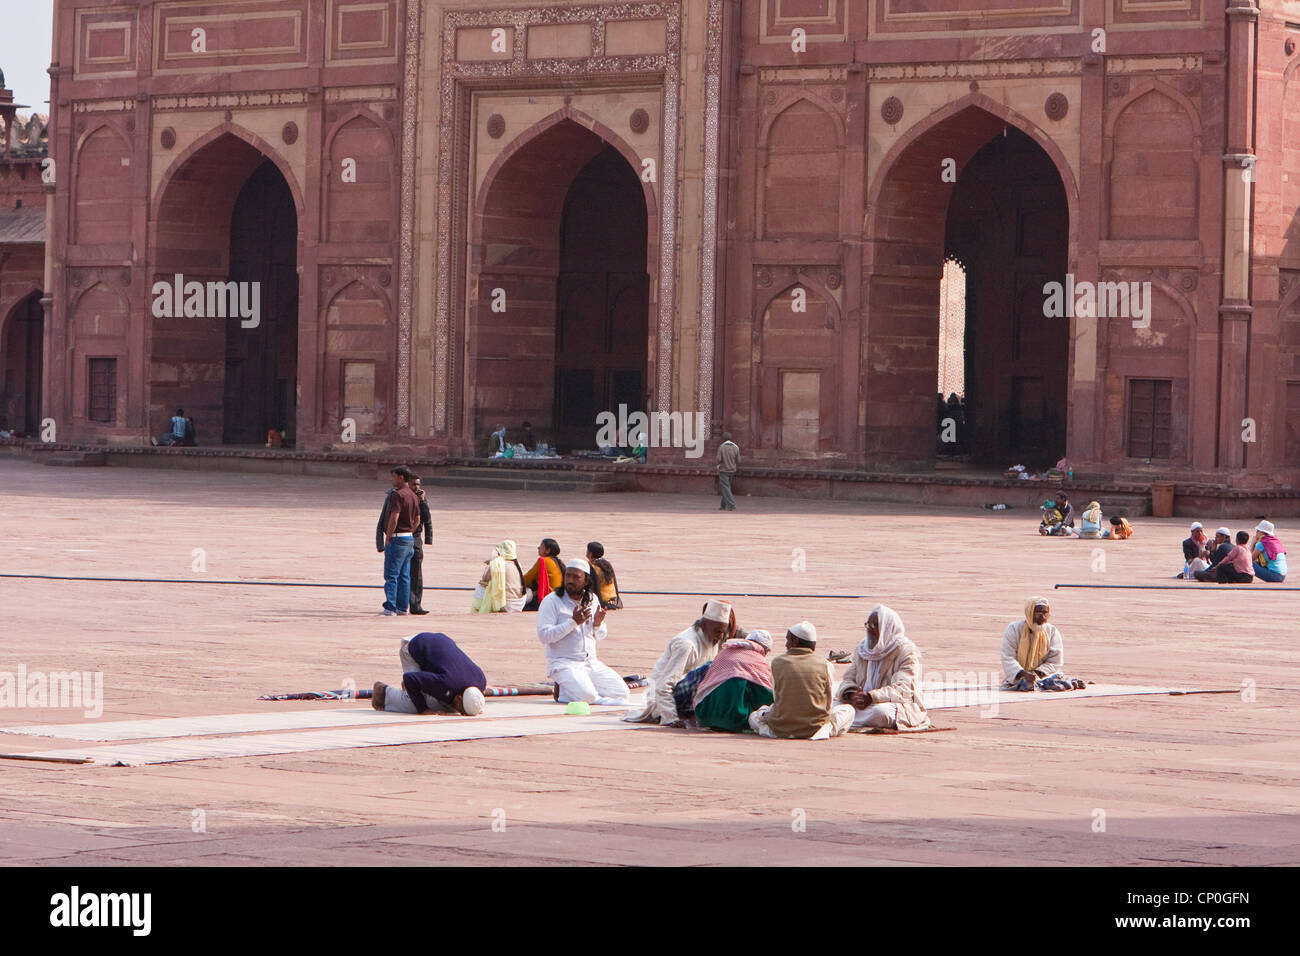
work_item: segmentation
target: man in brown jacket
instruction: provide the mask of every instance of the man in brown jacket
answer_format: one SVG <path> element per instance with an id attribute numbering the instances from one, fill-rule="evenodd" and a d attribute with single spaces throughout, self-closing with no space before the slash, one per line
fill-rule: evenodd
<path id="1" fill-rule="evenodd" d="M 750 728 L 760 736 L 797 739 L 825 739 L 843 734 L 854 719 L 854 707 L 848 704 L 835 705 L 833 696 L 834 678 L 833 664 L 815 654 L 817 634 L 813 623 L 804 621 L 788 629 L 786 637 L 787 653 L 776 658 L 771 663 L 773 681 L 774 703 L 754 711 L 749 718 Z"/>

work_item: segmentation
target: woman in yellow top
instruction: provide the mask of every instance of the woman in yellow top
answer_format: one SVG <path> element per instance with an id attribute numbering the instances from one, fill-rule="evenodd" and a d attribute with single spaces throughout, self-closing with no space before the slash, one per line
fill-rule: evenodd
<path id="1" fill-rule="evenodd" d="M 607 610 L 621 609 L 623 604 L 619 595 L 616 577 L 611 564 L 604 556 L 605 551 L 601 542 L 588 542 L 586 558 L 591 565 L 598 597 L 602 607 Z"/>
<path id="2" fill-rule="evenodd" d="M 524 576 L 523 580 L 529 596 L 523 611 L 536 611 L 542 601 L 550 592 L 562 588 L 564 570 L 558 559 L 560 547 L 554 539 L 545 538 L 538 547 L 538 559 Z M 544 566 L 546 570 L 545 574 L 538 573 Z"/>

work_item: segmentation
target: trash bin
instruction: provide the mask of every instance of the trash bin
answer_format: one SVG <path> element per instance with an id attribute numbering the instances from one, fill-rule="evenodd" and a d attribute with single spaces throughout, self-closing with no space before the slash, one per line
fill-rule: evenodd
<path id="1" fill-rule="evenodd" d="M 1166 518 L 1173 517 L 1175 485 L 1171 482 L 1152 482 L 1151 488 L 1152 516 L 1160 518 Z"/>

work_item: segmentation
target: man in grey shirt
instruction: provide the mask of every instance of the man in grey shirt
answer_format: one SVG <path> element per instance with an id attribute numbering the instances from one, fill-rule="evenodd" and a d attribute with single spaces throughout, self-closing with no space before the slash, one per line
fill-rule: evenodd
<path id="1" fill-rule="evenodd" d="M 717 459 L 718 481 L 721 492 L 720 510 L 735 511 L 735 503 L 731 486 L 732 477 L 738 469 L 740 458 L 740 451 L 738 447 L 731 439 L 730 433 L 724 432 L 722 436 L 723 442 L 719 447 L 717 453 Z"/>

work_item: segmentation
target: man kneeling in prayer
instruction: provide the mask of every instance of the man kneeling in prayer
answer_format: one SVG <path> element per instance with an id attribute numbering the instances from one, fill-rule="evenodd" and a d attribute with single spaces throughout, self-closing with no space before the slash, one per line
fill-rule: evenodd
<path id="1" fill-rule="evenodd" d="M 606 610 L 600 606 L 590 565 L 585 559 L 571 559 L 567 564 L 561 590 L 550 592 L 538 608 L 537 633 L 539 641 L 545 646 L 549 678 L 555 682 L 555 699 L 562 703 L 581 701 L 591 704 L 612 705 L 626 704 L 629 696 L 628 685 L 616 672 L 596 658 L 597 642 L 607 637 Z"/>
<path id="2" fill-rule="evenodd" d="M 906 637 L 901 617 L 889 607 L 878 604 L 871 612 L 865 624 L 867 635 L 855 650 L 849 670 L 838 690 L 838 699 L 856 708 L 852 728 L 894 729 L 901 731 L 927 730 L 931 723 L 919 688 L 921 668 L 919 651 L 911 640 Z"/>
<path id="3" fill-rule="evenodd" d="M 725 642 L 702 678 L 694 696 L 693 708 L 696 720 L 701 727 L 736 733 L 749 731 L 749 715 L 762 706 L 771 704 L 774 699 L 772 670 L 767 658 L 773 647 L 772 635 L 764 630 L 754 630 L 745 635 Z"/>
<path id="4" fill-rule="evenodd" d="M 651 673 L 645 708 L 639 713 L 622 718 L 628 723 L 659 723 L 663 726 L 684 727 L 685 722 L 676 703 L 674 690 L 689 673 L 714 659 L 721 644 L 736 634 L 736 619 L 732 605 L 725 601 L 709 600 L 702 608 L 701 616 L 689 627 L 673 637 Z"/>
<path id="5" fill-rule="evenodd" d="M 843 734 L 853 720 L 854 708 L 848 704 L 834 705 L 834 665 L 815 654 L 817 635 L 812 622 L 804 621 L 788 629 L 786 636 L 787 652 L 771 661 L 775 702 L 754 711 L 749 718 L 750 729 L 762 736 L 796 739 L 825 739 Z"/>
<path id="6" fill-rule="evenodd" d="M 423 632 L 408 640 L 403 640 L 399 654 L 404 674 L 400 686 L 376 682 L 373 689 L 372 706 L 377 710 L 402 713 L 446 712 L 474 716 L 484 712 L 486 679 L 483 671 L 446 634 Z"/>
<path id="7" fill-rule="evenodd" d="M 1063 664 L 1063 641 L 1059 631 L 1050 621 L 1050 604 L 1045 597 L 1032 597 L 1026 605 L 1024 619 L 1010 623 L 1004 633 L 1001 652 L 1001 659 L 1006 689 L 1018 691 L 1065 691 L 1085 688 L 1085 681 L 1066 677 L 1061 671 Z"/>

